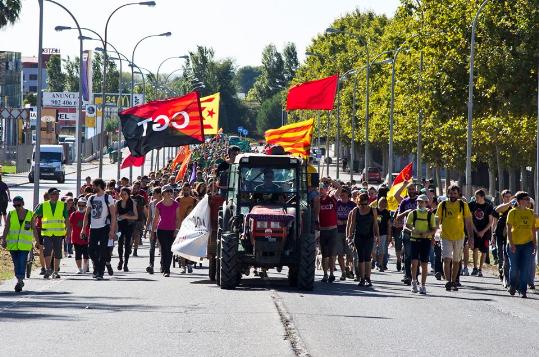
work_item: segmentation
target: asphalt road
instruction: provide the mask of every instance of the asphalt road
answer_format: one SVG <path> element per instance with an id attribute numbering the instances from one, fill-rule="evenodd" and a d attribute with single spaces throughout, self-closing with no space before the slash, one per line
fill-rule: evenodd
<path id="1" fill-rule="evenodd" d="M 292 356 L 296 355 L 327 356 L 390 355 L 447 356 L 489 355 L 494 356 L 539 355 L 536 333 L 539 322 L 539 296 L 532 292 L 527 300 L 509 296 L 491 273 L 482 278 L 462 277 L 463 287 L 459 292 L 446 292 L 442 283 L 429 276 L 427 297 L 414 294 L 400 282 L 400 276 L 391 260 L 388 273 L 373 273 L 374 288 L 367 290 L 358 288 L 353 281 L 324 284 L 319 282 L 321 275 L 318 271 L 314 292 L 300 292 L 288 287 L 285 270 L 281 273 L 271 272 L 269 281 L 250 276 L 234 291 L 221 290 L 207 279 L 207 268 L 196 269 L 193 274 L 181 275 L 176 267 L 169 278 L 145 273 L 148 244 L 146 240 L 138 258 L 130 259 L 130 273 L 117 272 L 103 281 L 93 281 L 89 275 L 76 275 L 74 259 L 67 258 L 62 260 L 61 280 L 45 280 L 34 274 L 26 283 L 24 293 L 13 293 L 13 280 L 0 284 L 0 325 L 2 329 L 1 356 L 20 356 L 39 353 L 86 356 L 194 356 Z M 12 193 L 31 198 L 32 184 L 12 188 Z M 61 190 L 72 190 L 74 175 L 70 175 Z M 92 170 L 83 173 L 94 176 Z M 105 175 L 114 168 L 106 168 Z"/>

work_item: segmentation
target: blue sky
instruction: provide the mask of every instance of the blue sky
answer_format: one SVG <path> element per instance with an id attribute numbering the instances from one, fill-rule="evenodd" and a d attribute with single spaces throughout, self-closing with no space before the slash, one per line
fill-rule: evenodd
<path id="1" fill-rule="evenodd" d="M 259 65 L 262 48 L 272 42 L 280 49 L 288 41 L 296 43 L 301 61 L 306 47 L 315 35 L 323 31 L 336 18 L 357 8 L 391 16 L 399 4 L 399 0 L 212 0 L 201 1 L 191 0 L 156 0 L 157 5 L 152 8 L 141 6 L 131 6 L 121 9 L 112 17 L 109 27 L 109 41 L 129 58 L 136 42 L 147 35 L 171 31 L 173 36 L 152 38 L 140 43 L 134 61 L 139 65 L 155 71 L 160 62 L 166 57 L 184 54 L 198 44 L 213 47 L 218 58 L 230 57 L 235 59 L 237 65 Z M 0 30 L 0 50 L 22 51 L 23 56 L 36 55 L 38 44 L 38 9 L 37 0 L 23 0 L 23 8 L 19 22 Z M 45 2 L 44 47 L 60 48 L 63 56 L 74 56 L 78 54 L 78 41 L 76 31 L 54 32 L 55 25 L 74 25 L 70 17 L 54 4 Z M 81 26 L 92 28 L 103 35 L 106 19 L 112 10 L 127 2 L 124 0 L 56 0 L 71 9 Z M 162 66 L 162 72 L 170 72 L 182 66 L 180 60 L 171 60 Z M 92 49 L 98 45 L 93 41 L 85 41 L 85 49 Z"/>

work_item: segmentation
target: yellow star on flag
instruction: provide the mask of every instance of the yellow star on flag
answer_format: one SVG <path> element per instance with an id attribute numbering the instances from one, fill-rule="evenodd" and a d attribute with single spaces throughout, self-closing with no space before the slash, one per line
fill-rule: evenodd
<path id="1" fill-rule="evenodd" d="M 218 130 L 219 107 L 220 97 L 220 93 L 215 93 L 215 94 L 201 98 L 200 101 L 202 109 L 203 121 L 204 135 L 213 135 L 217 134 Z"/>

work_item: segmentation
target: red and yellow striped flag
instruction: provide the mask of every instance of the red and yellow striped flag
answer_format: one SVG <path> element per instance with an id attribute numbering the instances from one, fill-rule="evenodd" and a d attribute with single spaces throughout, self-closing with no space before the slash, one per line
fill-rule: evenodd
<path id="1" fill-rule="evenodd" d="M 174 171 L 176 167 L 184 161 L 187 156 L 191 152 L 188 144 L 180 147 L 177 155 L 173 161 L 170 168 L 171 171 Z"/>
<path id="2" fill-rule="evenodd" d="M 287 125 L 286 125 L 276 129 L 270 129 L 265 132 L 265 138 L 267 143 L 273 145 L 278 145 L 282 146 L 285 152 L 305 158 L 309 157 L 311 141 L 314 128 L 314 119 L 310 119 L 308 120 Z"/>
<path id="3" fill-rule="evenodd" d="M 192 154 L 190 151 L 184 159 L 181 165 L 175 180 L 176 183 L 178 183 L 184 180 L 184 177 L 187 171 L 188 165 L 189 165 Z"/>

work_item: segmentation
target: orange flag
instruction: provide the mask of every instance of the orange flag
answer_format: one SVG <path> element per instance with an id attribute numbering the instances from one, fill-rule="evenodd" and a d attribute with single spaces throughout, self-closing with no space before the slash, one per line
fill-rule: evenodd
<path id="1" fill-rule="evenodd" d="M 190 149 L 188 145 L 184 145 L 186 146 L 181 146 L 176 157 L 175 158 L 172 163 L 171 166 L 170 170 L 172 171 L 180 164 L 184 161 L 188 154 L 190 154 Z"/>
<path id="2" fill-rule="evenodd" d="M 183 181 L 183 179 L 187 171 L 188 165 L 189 165 L 192 153 L 190 151 L 187 156 L 183 161 L 181 165 L 175 181 L 177 183 L 181 181 Z"/>

